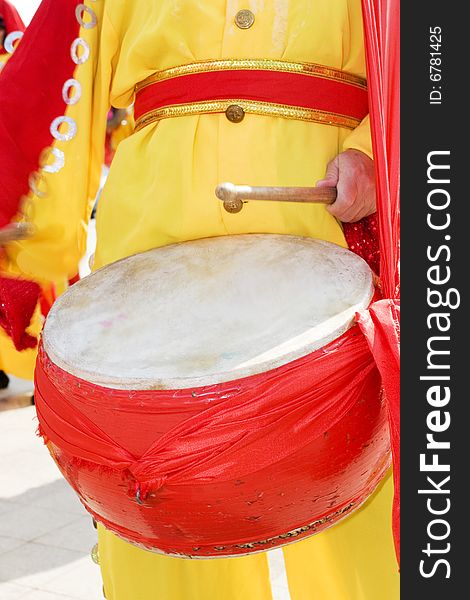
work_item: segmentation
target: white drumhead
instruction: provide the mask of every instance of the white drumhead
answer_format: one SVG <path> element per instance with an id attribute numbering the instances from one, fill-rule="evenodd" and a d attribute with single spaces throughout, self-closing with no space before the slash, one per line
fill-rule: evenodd
<path id="1" fill-rule="evenodd" d="M 107 387 L 126 389 L 177 389 L 223 382 L 266 371 L 289 362 L 323 346 L 343 333 L 352 323 L 356 311 L 369 305 L 373 292 L 372 274 L 366 263 L 355 254 L 331 243 L 293 236 L 255 234 L 205 239 L 168 246 L 132 256 L 105 267 L 75 284 L 56 301 L 46 321 L 43 337 L 45 351 L 54 363 L 76 376 Z"/>

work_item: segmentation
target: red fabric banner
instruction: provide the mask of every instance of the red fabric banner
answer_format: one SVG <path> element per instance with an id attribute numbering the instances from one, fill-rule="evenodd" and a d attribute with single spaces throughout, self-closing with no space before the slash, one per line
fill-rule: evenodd
<path id="1" fill-rule="evenodd" d="M 377 216 L 378 220 L 381 252 L 381 264 L 380 273 L 384 297 L 395 299 L 399 297 L 399 217 L 400 167 L 400 60 L 399 44 L 400 28 L 400 0 L 363 0 L 363 5 L 370 115 L 372 128 L 372 138 L 377 180 Z"/>
<path id="2" fill-rule="evenodd" d="M 396 301 L 399 296 L 399 223 L 400 161 L 400 0 L 362 0 L 363 10 L 370 112 L 377 187 L 377 216 L 380 244 L 380 274 L 383 297 Z M 399 328 L 397 302 L 390 302 L 360 321 L 370 344 L 379 354 L 380 363 L 389 361 L 386 374 L 381 371 L 386 389 L 394 462 L 395 497 L 394 502 L 394 534 L 397 556 L 399 561 L 400 537 L 399 521 L 400 509 L 400 475 L 399 452 L 400 420 L 399 371 Z M 387 330 L 387 340 L 383 337 Z"/>

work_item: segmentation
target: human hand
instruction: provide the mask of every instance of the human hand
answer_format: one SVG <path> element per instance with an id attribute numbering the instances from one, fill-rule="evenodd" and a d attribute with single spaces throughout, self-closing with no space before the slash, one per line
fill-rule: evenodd
<path id="1" fill-rule="evenodd" d="M 317 182 L 316 187 L 337 187 L 337 200 L 326 209 L 341 222 L 355 222 L 366 216 L 376 212 L 376 195 L 374 165 L 373 160 L 361 151 L 349 149 L 334 158 L 328 165 L 324 179 Z"/>

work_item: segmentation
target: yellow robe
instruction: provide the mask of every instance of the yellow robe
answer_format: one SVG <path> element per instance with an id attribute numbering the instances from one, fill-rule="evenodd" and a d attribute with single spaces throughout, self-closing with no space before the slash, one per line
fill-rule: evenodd
<path id="1" fill-rule="evenodd" d="M 8 251 L 23 272 L 50 279 L 72 273 L 85 247 L 85 225 L 98 184 L 108 106 L 127 107 L 134 101 L 134 85 L 159 70 L 196 61 L 237 58 L 257 58 L 320 63 L 365 76 L 360 0 L 103 0 L 86 3 L 98 14 L 98 27 L 80 31 L 91 47 L 91 59 L 77 69 L 75 76 L 82 84 L 82 98 L 66 113 L 78 122 L 78 134 L 72 141 L 56 143 L 66 152 L 66 165 L 59 175 L 46 176 L 47 194 L 41 200 L 31 197 L 24 211 L 34 217 L 39 233 L 34 239 L 10 245 Z M 351 147 L 371 154 L 368 118 L 354 131 L 326 125 L 248 114 L 241 123 L 232 123 L 222 114 L 171 118 L 152 124 L 120 143 L 98 208 L 95 268 L 148 248 L 200 237 L 253 232 L 289 233 L 322 238 L 345 246 L 341 225 L 321 206 L 251 202 L 238 214 L 227 214 L 214 196 L 214 186 L 223 181 L 261 185 L 311 186 L 324 175 L 326 164 L 339 152 Z M 292 600 L 397 600 L 398 579 L 390 529 L 391 481 L 355 515 L 325 533 L 285 548 L 284 557 Z M 99 538 L 102 571 L 107 600 L 270 600 L 277 591 L 269 582 L 268 560 L 265 553 L 243 558 L 194 561 L 165 557 L 134 548 L 100 527 Z M 238 10 L 249 8 L 256 18 L 251 29 L 239 29 L 233 20 Z"/>

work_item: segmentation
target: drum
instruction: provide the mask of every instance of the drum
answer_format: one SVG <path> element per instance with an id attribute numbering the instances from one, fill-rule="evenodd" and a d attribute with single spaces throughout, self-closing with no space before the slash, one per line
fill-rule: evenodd
<path id="1" fill-rule="evenodd" d="M 155 249 L 111 264 L 75 284 L 58 299 L 47 317 L 36 372 L 36 402 L 41 432 L 57 465 L 93 517 L 127 541 L 151 550 L 176 556 L 203 557 L 233 556 L 271 549 L 322 531 L 355 511 L 375 489 L 389 466 L 389 438 L 380 378 L 364 338 L 353 321 L 356 312 L 367 307 L 374 295 L 373 276 L 367 264 L 352 252 L 326 242 L 293 236 L 252 234 L 198 240 Z"/>

